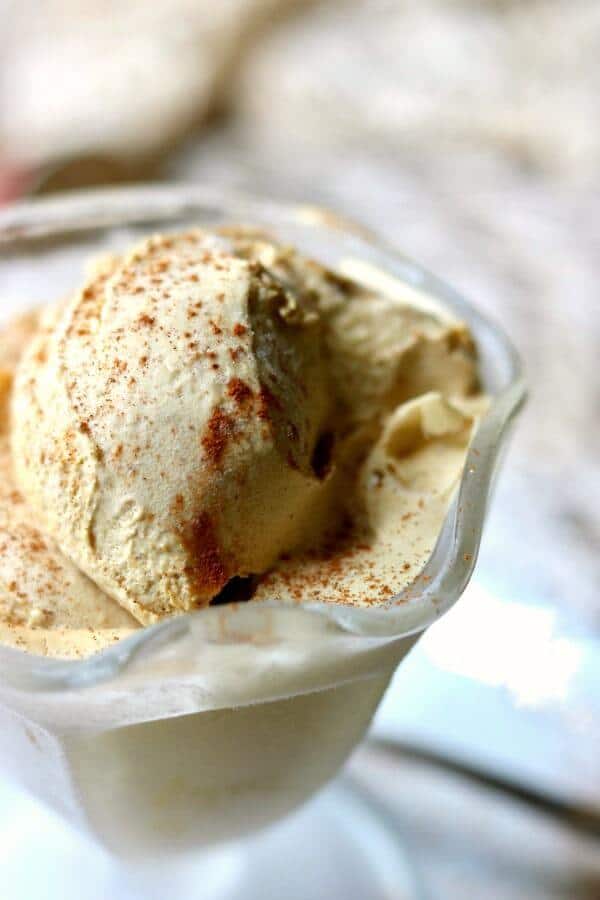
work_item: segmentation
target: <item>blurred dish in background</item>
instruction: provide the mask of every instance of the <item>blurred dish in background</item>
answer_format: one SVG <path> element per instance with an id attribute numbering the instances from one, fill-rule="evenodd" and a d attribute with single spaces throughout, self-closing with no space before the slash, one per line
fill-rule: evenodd
<path id="1" fill-rule="evenodd" d="M 46 0 L 0 0 L 0 157 L 29 169 L 83 156 L 118 160 L 131 176 L 147 177 L 147 170 L 188 133 L 227 105 L 270 145 L 313 147 L 343 138 L 347 150 L 368 136 L 373 154 L 391 146 L 411 159 L 461 152 L 474 157 L 479 152 L 507 158 L 513 165 L 579 181 L 594 176 L 600 156 L 600 129 L 595 116 L 599 70 L 600 7 L 589 0 L 574 0 L 567 9 L 549 0 L 526 4 L 429 1 L 417 4 L 394 4 L 382 0 L 314 3 L 309 0 L 133 0 Z M 101 181 L 113 173 L 88 170 L 85 177 Z"/>
<path id="2" fill-rule="evenodd" d="M 302 0 L 224 0 L 218 3 L 193 0 L 124 0 L 108 3 L 101 0 L 53 0 L 47 2 L 0 0 L 0 160 L 4 158 L 4 171 L 16 167 L 29 171 L 70 161 L 68 177 L 53 180 L 58 188 L 147 177 L 165 151 L 188 131 L 215 111 L 243 51 L 260 27 L 282 8 L 299 5 Z M 11 199 L 14 190 L 3 188 L 4 199 Z M 78 169 L 73 162 L 81 156 L 87 161 Z"/>

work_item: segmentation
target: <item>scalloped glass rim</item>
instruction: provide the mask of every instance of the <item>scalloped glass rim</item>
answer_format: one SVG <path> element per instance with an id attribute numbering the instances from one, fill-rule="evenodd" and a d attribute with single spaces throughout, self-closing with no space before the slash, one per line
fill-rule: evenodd
<path id="1" fill-rule="evenodd" d="M 227 618 L 227 647 L 238 640 L 246 649 L 263 618 L 275 610 L 278 624 L 277 643 L 290 639 L 301 618 L 322 640 L 344 646 L 349 655 L 423 631 L 453 605 L 466 587 L 475 565 L 491 489 L 512 423 L 524 403 L 526 392 L 519 355 L 502 331 L 474 308 L 452 288 L 355 223 L 344 220 L 327 210 L 305 205 L 288 205 L 235 192 L 192 185 L 159 185 L 72 193 L 24 203 L 0 212 L 0 258 L 25 243 L 103 229 L 137 225 L 168 227 L 181 219 L 195 219 L 199 222 L 238 221 L 261 224 L 274 230 L 292 224 L 317 230 L 319 240 L 343 240 L 347 254 L 366 259 L 411 285 L 431 294 L 462 317 L 471 327 L 479 347 L 483 382 L 494 399 L 472 442 L 460 486 L 431 557 L 423 570 L 408 587 L 376 608 L 345 607 L 319 602 L 302 605 L 301 612 L 278 601 L 207 608 L 144 630 L 85 660 L 66 661 L 35 656 L 10 648 L 0 646 L 0 676 L 6 687 L 29 691 L 65 690 L 102 683 L 121 675 L 135 660 L 151 658 L 157 649 L 176 642 L 183 636 L 193 634 L 198 641 L 218 645 Z M 273 651 L 272 645 L 258 642 L 252 651 L 266 662 Z"/>

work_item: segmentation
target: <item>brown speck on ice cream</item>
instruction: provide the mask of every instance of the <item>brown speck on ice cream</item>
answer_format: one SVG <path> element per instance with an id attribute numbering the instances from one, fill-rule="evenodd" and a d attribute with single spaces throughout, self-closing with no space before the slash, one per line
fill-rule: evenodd
<path id="1" fill-rule="evenodd" d="M 253 396 L 253 392 L 249 385 L 240 378 L 234 377 L 229 380 L 227 387 L 227 394 L 240 406 L 245 405 Z"/>
<path id="2" fill-rule="evenodd" d="M 201 440 L 202 447 L 204 448 L 208 461 L 216 465 L 220 462 L 234 433 L 235 424 L 233 418 L 224 412 L 219 405 L 213 411 L 206 428 L 206 430 Z"/>
<path id="3" fill-rule="evenodd" d="M 198 593 L 204 595 L 217 593 L 228 580 L 228 572 L 217 537 L 215 525 L 208 513 L 203 513 L 196 518 L 184 529 L 183 542 L 189 556 L 190 562 L 188 568 L 188 573 L 197 584 Z"/>

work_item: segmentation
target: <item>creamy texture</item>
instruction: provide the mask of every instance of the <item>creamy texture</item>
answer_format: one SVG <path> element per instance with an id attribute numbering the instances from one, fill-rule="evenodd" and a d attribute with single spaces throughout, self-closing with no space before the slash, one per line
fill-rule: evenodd
<path id="1" fill-rule="evenodd" d="M 349 271 L 360 276 L 358 281 L 334 273 L 286 248 L 277 247 L 249 230 L 247 240 L 247 252 L 262 261 L 286 284 L 308 301 L 313 296 L 318 297 L 318 308 L 324 322 L 330 375 L 344 420 L 343 430 L 381 419 L 403 402 L 431 390 L 439 390 L 448 396 L 465 396 L 475 391 L 477 383 L 473 341 L 466 326 L 427 297 L 363 264 L 348 265 Z"/>
<path id="2" fill-rule="evenodd" d="M 39 527 L 36 515 L 16 486 L 13 475 L 10 449 L 8 407 L 14 372 L 24 345 L 29 342 L 41 323 L 38 314 L 22 317 L 0 334 L 0 640 L 10 645 L 53 655 L 70 655 L 74 634 L 77 648 L 87 644 L 92 652 L 132 632 L 136 624 L 126 611 L 104 593 L 62 554 L 54 540 Z"/>
<path id="3" fill-rule="evenodd" d="M 284 550 L 295 547 L 311 529 L 311 511 L 324 487 L 309 463 L 330 404 L 315 314 L 295 307 L 295 300 L 259 263 L 236 257 L 215 239 L 193 232 L 179 238 L 151 238 L 92 278 L 67 306 L 54 329 L 33 342 L 22 367 L 15 389 L 13 441 L 16 474 L 25 494 L 70 559 L 144 623 L 205 604 L 233 577 L 266 571 Z"/>
<path id="4" fill-rule="evenodd" d="M 347 261 L 340 276 L 254 230 L 235 228 L 213 235 L 198 231 L 148 239 L 122 258 L 106 258 L 94 267 L 82 289 L 39 321 L 35 316 L 12 327 L 0 340 L 0 362 L 6 374 L 5 396 L 11 391 L 12 371 L 23 348 L 12 401 L 12 461 L 7 448 L 0 470 L 4 532 L 18 535 L 21 521 L 35 522 L 44 545 L 62 568 L 49 606 L 32 568 L 25 573 L 26 545 L 4 567 L 29 599 L 2 600 L 0 618 L 30 650 L 51 655 L 84 655 L 135 627 L 208 604 L 226 588 L 223 599 L 237 596 L 230 586 L 251 586 L 252 601 L 382 603 L 415 579 L 430 555 L 462 471 L 467 447 L 487 401 L 477 390 L 476 357 L 468 328 L 437 303 L 362 263 Z M 24 498 L 8 502 L 15 476 Z"/>
<path id="5" fill-rule="evenodd" d="M 414 580 L 431 555 L 450 502 L 461 476 L 466 452 L 477 421 L 487 406 L 486 398 L 480 397 L 450 401 L 437 392 L 431 392 L 400 405 L 388 418 L 381 433 L 358 472 L 348 506 L 352 524 L 348 531 L 323 548 L 284 560 L 261 580 L 254 599 L 266 599 L 275 596 L 283 600 L 299 602 L 320 601 L 370 606 L 389 599 Z"/>

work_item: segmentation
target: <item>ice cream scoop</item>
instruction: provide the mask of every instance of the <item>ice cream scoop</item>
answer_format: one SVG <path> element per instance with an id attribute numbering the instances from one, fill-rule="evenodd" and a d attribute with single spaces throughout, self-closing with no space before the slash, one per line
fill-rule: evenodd
<path id="1" fill-rule="evenodd" d="M 335 272 L 257 229 L 237 225 L 211 233 L 196 230 L 146 239 L 123 257 L 105 256 L 95 261 L 81 290 L 42 314 L 22 320 L 0 337 L 0 351 L 13 369 L 24 345 L 28 345 L 4 394 L 13 394 L 10 428 L 12 466 L 7 454 L 5 485 L 16 483 L 23 500 L 18 516 L 34 526 L 70 575 L 52 615 L 45 616 L 44 592 L 30 605 L 14 602 L 4 619 L 13 627 L 28 628 L 37 651 L 40 633 L 54 631 L 51 655 L 88 653 L 79 638 L 87 627 L 100 645 L 113 638 L 106 629 L 146 624 L 216 602 L 243 599 L 371 605 L 387 601 L 416 577 L 432 552 L 461 473 L 467 449 L 487 401 L 478 391 L 476 353 L 469 330 L 454 314 L 422 293 L 362 262 L 345 260 Z M 15 509 L 6 510 L 6 532 L 12 540 L 19 529 Z"/>
<path id="2" fill-rule="evenodd" d="M 147 239 L 121 259 L 109 260 L 67 304 L 54 326 L 33 340 L 21 364 L 14 388 L 12 443 L 16 478 L 32 509 L 69 559 L 143 624 L 209 603 L 233 577 L 266 571 L 280 555 L 309 540 L 329 486 L 313 459 L 332 407 L 317 304 L 277 278 L 261 261 L 244 258 L 229 241 L 195 231 L 180 235 Z"/>

